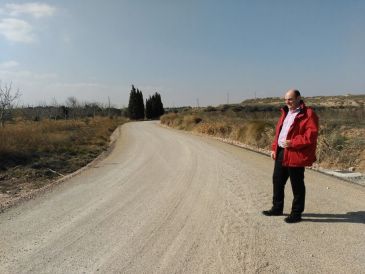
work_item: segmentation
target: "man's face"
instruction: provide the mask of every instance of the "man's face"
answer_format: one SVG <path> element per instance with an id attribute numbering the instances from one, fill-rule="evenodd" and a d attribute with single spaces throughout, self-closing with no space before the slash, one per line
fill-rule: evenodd
<path id="1" fill-rule="evenodd" d="M 299 107 L 299 104 L 300 98 L 296 97 L 294 92 L 290 91 L 286 93 L 284 99 L 285 99 L 285 103 L 288 107 L 290 110 L 294 110 Z"/>

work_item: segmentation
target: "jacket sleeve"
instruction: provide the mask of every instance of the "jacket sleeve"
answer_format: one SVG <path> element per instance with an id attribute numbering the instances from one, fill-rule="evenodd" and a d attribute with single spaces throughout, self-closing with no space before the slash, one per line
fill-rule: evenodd
<path id="1" fill-rule="evenodd" d="M 279 129 L 281 126 L 281 124 L 283 117 L 281 116 L 278 121 L 275 128 L 275 136 L 271 146 L 272 150 L 272 151 L 276 151 L 278 144 L 278 138 L 280 130 Z"/>
<path id="2" fill-rule="evenodd" d="M 276 151 L 277 145 L 277 143 L 274 138 L 273 144 L 272 142 L 271 149 L 272 151 Z"/>
<path id="3" fill-rule="evenodd" d="M 306 124 L 306 128 L 303 134 L 294 136 L 291 141 L 292 143 L 293 149 L 300 149 L 306 147 L 306 146 L 315 144 L 317 140 L 318 134 L 318 117 L 315 113 L 314 111 L 310 110 L 308 114 L 308 120 Z"/>

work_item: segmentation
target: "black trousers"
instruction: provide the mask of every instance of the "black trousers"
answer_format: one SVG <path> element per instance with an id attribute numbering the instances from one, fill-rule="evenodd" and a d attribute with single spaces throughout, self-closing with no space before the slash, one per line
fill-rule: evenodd
<path id="1" fill-rule="evenodd" d="M 291 213 L 300 215 L 304 211 L 305 203 L 305 195 L 306 191 L 304 183 L 304 167 L 286 167 L 282 166 L 282 164 L 284 153 L 284 149 L 279 147 L 276 157 L 273 175 L 273 210 L 283 211 L 284 203 L 284 191 L 286 182 L 288 178 L 290 178 L 292 189 L 293 194 L 294 198 L 293 199 Z"/>

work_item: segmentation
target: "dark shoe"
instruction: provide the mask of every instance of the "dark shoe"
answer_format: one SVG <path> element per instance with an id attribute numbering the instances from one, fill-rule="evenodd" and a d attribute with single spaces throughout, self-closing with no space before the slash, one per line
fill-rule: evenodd
<path id="1" fill-rule="evenodd" d="M 283 212 L 278 210 L 270 209 L 271 210 L 266 210 L 262 211 L 262 214 L 266 216 L 279 216 L 283 215 Z"/>
<path id="2" fill-rule="evenodd" d="M 302 220 L 301 215 L 297 214 L 292 214 L 292 213 L 284 219 L 286 223 L 297 223 L 301 221 Z"/>

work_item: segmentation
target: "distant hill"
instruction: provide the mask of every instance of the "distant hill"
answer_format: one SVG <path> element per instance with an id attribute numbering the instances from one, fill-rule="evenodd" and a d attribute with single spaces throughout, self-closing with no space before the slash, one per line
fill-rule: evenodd
<path id="1" fill-rule="evenodd" d="M 307 97 L 303 97 L 303 99 L 307 105 L 312 106 L 335 107 L 350 107 L 348 106 L 357 107 L 365 107 L 365 94 L 359 95 L 354 95 L 348 94 L 350 95 L 336 96 L 323 96 Z M 283 105 L 283 98 L 277 97 L 271 97 L 269 98 L 259 98 L 245 100 L 240 104 L 246 106 L 253 105 Z"/>

